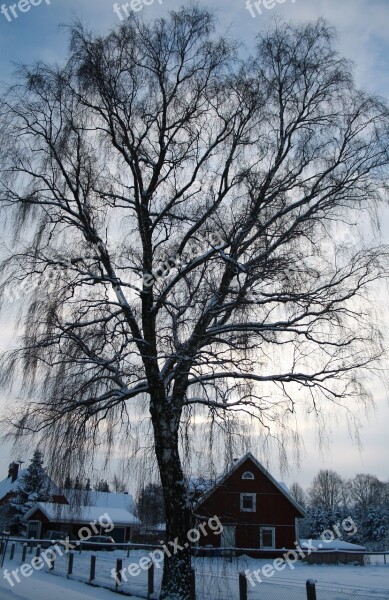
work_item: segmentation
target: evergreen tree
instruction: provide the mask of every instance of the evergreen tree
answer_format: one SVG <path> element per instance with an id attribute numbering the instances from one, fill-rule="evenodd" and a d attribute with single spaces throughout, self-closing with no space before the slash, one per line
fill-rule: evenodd
<path id="1" fill-rule="evenodd" d="M 83 490 L 84 488 L 83 484 L 80 480 L 78 476 L 77 476 L 74 483 L 74 489 L 77 490 Z"/>
<path id="2" fill-rule="evenodd" d="M 317 507 L 309 506 L 306 511 L 306 518 L 304 519 L 306 527 L 307 533 L 307 537 L 314 539 L 319 539 L 325 530 L 329 529 L 332 520 L 330 512 L 327 508 L 321 507 Z"/>
<path id="3" fill-rule="evenodd" d="M 350 493 L 353 504 L 353 509 L 358 530 L 355 537 L 357 541 L 373 550 L 382 550 L 385 546 L 385 541 L 389 531 L 389 517 L 387 497 L 387 487 L 385 483 L 380 481 L 376 476 L 370 474 L 358 473 L 350 483 Z"/>
<path id="4" fill-rule="evenodd" d="M 387 536 L 389 532 L 389 517 L 387 508 L 385 506 L 375 505 L 365 508 L 358 506 L 354 509 L 356 518 L 357 532 L 355 536 L 355 540 L 350 540 L 364 545 L 370 549 L 370 550 L 377 551 L 384 549 Z"/>
<path id="5" fill-rule="evenodd" d="M 95 489 L 100 492 L 110 492 L 110 490 L 109 483 L 105 480 L 102 479 L 97 482 Z"/>
<path id="6" fill-rule="evenodd" d="M 71 477 L 68 475 L 65 480 L 64 483 L 64 489 L 68 490 L 73 488 L 73 483 Z"/>
<path id="7" fill-rule="evenodd" d="M 25 529 L 24 516 L 37 502 L 46 502 L 51 500 L 50 489 L 50 483 L 43 465 L 43 456 L 40 450 L 35 449 L 31 462 L 25 473 L 20 479 L 15 497 L 10 502 L 10 515 L 12 531 L 18 533 L 22 532 Z"/>

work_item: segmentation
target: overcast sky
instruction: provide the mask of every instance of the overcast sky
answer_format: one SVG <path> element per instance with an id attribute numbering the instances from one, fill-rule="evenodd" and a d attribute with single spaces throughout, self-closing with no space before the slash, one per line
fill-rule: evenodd
<path id="1" fill-rule="evenodd" d="M 215 10 L 222 28 L 228 28 L 230 35 L 240 40 L 250 49 L 255 40 L 255 35 L 277 16 L 294 22 L 311 20 L 323 16 L 338 30 L 338 45 L 340 52 L 355 62 L 355 75 L 358 85 L 378 95 L 389 97 L 389 0 L 285 0 L 281 3 L 274 0 L 262 0 L 256 9 L 253 0 L 251 11 L 246 7 L 246 0 L 214 0 L 210 2 L 198 2 Z M 60 62 L 66 52 L 68 34 L 65 25 L 78 18 L 95 30 L 106 31 L 119 23 L 119 16 L 114 13 L 112 0 L 41 0 L 32 0 L 35 6 L 27 0 L 15 4 L 8 0 L 0 1 L 0 70 L 0 79 L 3 85 L 12 80 L 12 74 L 18 64 L 39 60 Z M 333 424 L 332 444 L 321 452 L 318 448 L 317 435 L 311 424 L 302 423 L 306 451 L 302 456 L 300 469 L 292 465 L 289 473 L 281 477 L 289 483 L 296 479 L 307 486 L 315 473 L 322 467 L 333 468 L 346 478 L 358 472 L 371 472 L 385 480 L 389 479 L 388 457 L 389 453 L 389 437 L 388 433 L 389 415 L 388 397 L 382 386 L 374 385 L 376 411 L 367 419 L 363 414 L 359 415 L 363 428 L 361 432 L 362 449 L 358 450 L 350 438 L 348 426 L 345 419 L 330 417 Z M 170 0 L 147 0 L 149 5 L 141 4 L 141 0 L 133 0 L 135 8 L 141 6 L 141 11 L 147 19 L 160 16 L 181 5 L 182 1 Z M 7 347 L 13 340 L 10 319 L 3 315 L 0 324 L 0 348 Z M 8 464 L 12 458 L 9 446 L 3 446 L 0 450 L 0 480 L 5 476 Z M 385 212 L 382 216 L 382 236 L 389 243 L 389 217 Z M 273 457 L 269 466 L 276 477 L 280 477 L 277 457 Z M 13 401 L 12 397 L 5 398 L 0 389 L 0 401 L 7 404 Z M 125 15 L 121 8 L 117 13 Z M 29 456 L 21 457 L 28 462 Z M 116 4 L 120 6 L 125 2 L 121 1 Z M 382 302 L 387 305 L 386 296 Z M 25 11 L 20 11 L 20 4 Z"/>

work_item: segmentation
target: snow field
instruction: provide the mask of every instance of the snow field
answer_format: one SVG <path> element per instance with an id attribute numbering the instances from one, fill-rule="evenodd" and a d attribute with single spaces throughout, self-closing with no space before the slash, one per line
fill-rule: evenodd
<path id="1" fill-rule="evenodd" d="M 265 565 L 271 564 L 272 560 L 256 559 L 244 556 L 230 560 L 223 558 L 196 557 L 193 561 L 196 572 L 196 594 L 198 600 L 239 600 L 239 586 L 238 573 L 248 572 L 248 600 L 306 600 L 306 580 L 311 579 L 316 580 L 317 600 L 346 600 L 353 598 L 360 600 L 389 600 L 389 564 L 385 565 L 382 556 L 370 556 L 370 563 L 364 567 L 349 565 L 309 565 L 299 562 L 291 567 L 287 565 L 284 570 L 275 572 L 271 577 L 266 578 L 261 571 Z M 41 571 L 34 571 L 33 575 L 11 588 L 1 577 L 0 598 L 2 600 L 1 590 L 5 588 L 16 594 L 29 582 L 37 582 L 43 575 L 50 581 L 56 581 L 56 585 L 66 587 L 70 581 L 87 583 L 89 579 L 91 556 L 96 555 L 96 577 L 93 584 L 112 590 L 108 597 L 114 600 L 112 593 L 116 586 L 111 571 L 116 567 L 116 559 L 121 558 L 125 576 L 119 591 L 139 597 L 147 598 L 148 571 L 143 569 L 133 569 L 140 573 L 131 577 L 126 568 L 131 564 L 138 564 L 142 557 L 148 556 L 149 552 L 138 549 L 131 549 L 129 558 L 125 550 L 92 552 L 84 550 L 80 553 L 74 552 L 73 574 L 67 579 L 68 555 L 57 556 L 54 569 L 50 574 L 47 566 Z M 18 543 L 13 561 L 7 560 L 4 567 L 11 571 L 21 565 L 22 546 Z M 155 597 L 159 592 L 163 569 L 156 566 L 154 571 Z M 35 550 L 27 553 L 26 562 L 30 563 L 35 554 Z M 85 586 L 85 593 L 92 593 L 98 588 Z M 258 583 L 255 571 L 262 581 Z"/>

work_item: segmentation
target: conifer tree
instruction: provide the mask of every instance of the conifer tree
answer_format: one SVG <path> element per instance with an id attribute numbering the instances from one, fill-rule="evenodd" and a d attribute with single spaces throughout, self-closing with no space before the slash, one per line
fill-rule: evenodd
<path id="1" fill-rule="evenodd" d="M 104 479 L 100 479 L 97 483 L 95 487 L 95 489 L 96 491 L 109 493 L 110 491 L 109 483 L 105 480 Z"/>
<path id="2" fill-rule="evenodd" d="M 50 483 L 43 464 L 43 455 L 41 451 L 37 449 L 34 452 L 30 465 L 20 479 L 15 497 L 10 501 L 10 514 L 13 531 L 18 533 L 22 532 L 25 526 L 24 519 L 24 515 L 38 502 L 46 502 L 51 500 L 50 489 Z"/>

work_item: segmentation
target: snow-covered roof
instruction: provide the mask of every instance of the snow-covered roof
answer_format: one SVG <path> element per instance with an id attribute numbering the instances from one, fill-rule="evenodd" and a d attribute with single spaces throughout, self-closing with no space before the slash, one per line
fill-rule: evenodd
<path id="1" fill-rule="evenodd" d="M 302 539 L 300 543 L 301 548 L 314 548 L 319 551 L 331 550 L 356 551 L 362 550 L 362 551 L 367 549 L 363 546 L 359 545 L 353 543 L 347 542 L 341 539 L 327 540 L 320 539 L 316 539 L 312 540 Z"/>
<path id="2" fill-rule="evenodd" d="M 28 468 L 19 470 L 17 478 L 15 481 L 12 481 L 12 477 L 8 477 L 4 479 L 0 482 L 0 500 L 4 498 L 8 493 L 12 492 L 16 492 L 20 483 L 24 476 L 28 472 Z M 50 494 L 59 494 L 59 489 L 46 473 L 46 479 L 48 488 Z"/>
<path id="3" fill-rule="evenodd" d="M 286 484 L 286 483 L 280 481 L 279 483 L 278 481 L 279 486 L 288 494 L 290 494 L 290 491 L 287 485 Z"/>
<path id="4" fill-rule="evenodd" d="M 81 505 L 86 506 L 94 506 L 105 507 L 105 509 L 122 509 L 133 514 L 135 513 L 135 505 L 133 497 L 131 494 L 125 493 L 103 492 L 91 490 L 88 491 L 84 490 L 63 489 L 62 492 L 65 497 L 71 506 L 77 506 Z"/>
<path id="5" fill-rule="evenodd" d="M 8 477 L 0 481 L 0 500 L 5 497 L 8 493 L 12 492 L 16 492 L 17 489 L 21 478 L 27 472 L 27 468 L 19 471 L 17 479 L 14 480 L 16 481 L 12 481 L 12 477 Z"/>
<path id="6" fill-rule="evenodd" d="M 108 507 L 107 505 L 101 506 L 80 506 L 76 507 L 68 505 L 38 502 L 25 514 L 25 519 L 29 519 L 39 509 L 50 521 L 67 523 L 74 522 L 87 524 L 94 521 L 99 521 L 100 518 L 107 514 L 115 526 L 118 525 L 135 525 L 140 524 L 140 520 L 130 512 L 124 508 L 120 508 Z"/>

